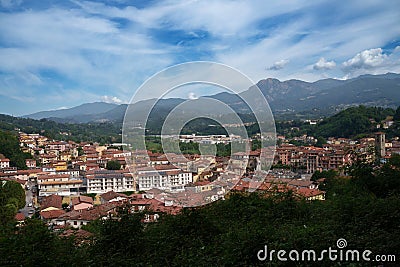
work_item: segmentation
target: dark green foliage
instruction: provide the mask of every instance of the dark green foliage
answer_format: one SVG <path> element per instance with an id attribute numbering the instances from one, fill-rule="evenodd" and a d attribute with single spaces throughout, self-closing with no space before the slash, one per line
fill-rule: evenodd
<path id="1" fill-rule="evenodd" d="M 400 105 L 396 110 L 394 115 L 393 118 L 395 121 L 400 121 Z"/>
<path id="2" fill-rule="evenodd" d="M 365 192 L 361 193 L 351 181 L 334 178 L 329 178 L 327 186 L 331 193 L 325 202 L 318 201 L 310 203 L 297 200 L 291 193 L 268 198 L 255 194 L 247 196 L 233 195 L 227 200 L 218 202 L 203 208 L 186 209 L 178 216 L 165 215 L 156 223 L 148 224 L 143 228 L 137 215 L 123 217 L 121 222 L 111 221 L 100 223 L 95 223 L 96 227 L 92 231 L 98 234 L 98 241 L 90 248 L 92 256 L 89 260 L 91 264 L 110 265 L 163 266 L 244 266 L 263 265 L 270 262 L 259 262 L 256 256 L 258 251 L 266 245 L 271 249 L 299 250 L 310 249 L 321 251 L 330 247 L 335 248 L 337 239 L 346 238 L 350 248 L 361 250 L 369 249 L 375 253 L 396 254 L 400 245 L 397 223 L 400 218 L 399 207 L 400 202 L 398 197 L 393 197 L 377 199 Z M 317 266 L 332 266 L 332 262 L 327 259 Z M 278 261 L 275 257 L 274 265 L 283 266 L 291 266 Z"/>
<path id="3" fill-rule="evenodd" d="M 387 116 L 392 116 L 395 114 L 395 110 L 389 108 L 385 109 L 380 107 L 371 107 L 359 106 L 346 109 L 330 117 L 324 119 L 316 125 L 311 125 L 307 122 L 303 122 L 299 120 L 285 121 L 276 121 L 276 129 L 277 133 L 282 134 L 289 138 L 305 134 L 316 137 L 318 140 L 315 146 L 321 146 L 326 143 L 325 138 L 331 137 L 360 138 L 365 137 L 376 131 L 376 124 L 387 118 Z M 389 137 L 398 135 L 400 132 L 400 122 L 387 131 Z M 299 142 L 294 142 L 295 145 L 305 145 Z"/>
<path id="4" fill-rule="evenodd" d="M 61 239 L 49 231 L 47 227 L 44 223 L 37 219 L 25 219 L 25 225 L 14 230 L 16 231 L 8 236 L 0 236 L 0 255 L 3 255 L 0 259 L 0 265 L 3 266 L 81 266 L 79 263 L 81 260 L 80 256 L 81 254 L 70 239 Z"/>
<path id="5" fill-rule="evenodd" d="M 146 149 L 152 152 L 153 153 L 163 153 L 163 150 L 161 142 L 161 138 L 157 136 L 146 136 L 145 140 L 146 144 Z"/>
<path id="6" fill-rule="evenodd" d="M 2 154 L 6 157 L 10 159 L 10 166 L 18 167 L 20 169 L 27 169 L 25 161 L 25 159 L 33 158 L 30 154 L 22 152 L 19 145 L 19 141 L 16 135 L 15 135 L 10 132 L 5 132 L 0 130 L 0 154 Z"/>
<path id="7" fill-rule="evenodd" d="M 199 145 L 198 143 L 195 143 L 191 141 L 187 143 L 183 142 L 181 142 L 179 143 L 179 147 L 183 154 L 200 154 Z"/>
<path id="8" fill-rule="evenodd" d="M 321 147 L 328 142 L 326 140 L 324 137 L 320 136 L 318 136 L 317 139 L 317 144 L 316 142 L 315 146 L 320 147 Z"/>
<path id="9" fill-rule="evenodd" d="M 227 144 L 219 143 L 215 145 L 217 150 L 216 155 L 220 157 L 224 157 L 232 155 L 231 154 L 231 144 Z"/>
<path id="10" fill-rule="evenodd" d="M 259 149 L 261 149 L 262 145 L 262 144 L 261 140 L 257 139 L 252 139 L 252 148 L 251 148 L 253 151 Z"/>
<path id="11" fill-rule="evenodd" d="M 108 161 L 107 164 L 107 170 L 120 170 L 121 168 L 121 163 L 120 165 L 119 161 L 115 160 L 110 160 L 112 161 Z"/>
<path id="12" fill-rule="evenodd" d="M 140 215 L 123 215 L 119 221 L 114 220 L 110 220 L 103 223 L 99 222 L 94 230 L 96 231 L 96 244 L 89 248 L 90 254 L 89 263 L 94 263 L 101 266 L 131 266 L 138 263 L 138 255 L 142 255 L 144 251 L 142 230 L 143 232 L 143 226 Z"/>
<path id="13" fill-rule="evenodd" d="M 120 123 L 93 123 L 71 124 L 58 123 L 50 120 L 45 119 L 37 120 L 13 117 L 11 116 L 0 114 L 0 130 L 4 130 L 13 131 L 17 128 L 26 133 L 39 133 L 49 138 L 59 140 L 71 140 L 76 142 L 85 141 L 95 141 L 101 143 L 110 143 L 121 142 L 121 136 L 120 136 L 122 124 Z"/>
<path id="14" fill-rule="evenodd" d="M 352 166 L 350 174 L 354 176 L 354 181 L 364 188 L 378 197 L 388 197 L 394 195 L 400 195 L 400 155 L 393 155 L 389 162 L 385 164 L 378 170 L 374 171 L 372 167 L 367 164 L 363 162 L 358 162 Z"/>
<path id="15" fill-rule="evenodd" d="M 319 123 L 316 128 L 312 132 L 314 136 L 331 137 L 353 137 L 359 134 L 365 133 L 369 133 L 374 131 L 374 123 L 370 121 L 373 120 L 378 123 L 383 120 L 388 116 L 394 114 L 393 109 L 385 109 L 378 107 L 370 107 L 361 106 L 357 107 L 352 107 L 345 110 L 331 117 L 326 119 Z"/>
<path id="16" fill-rule="evenodd" d="M 312 176 L 311 179 L 311 180 L 315 181 L 321 178 L 332 178 L 337 176 L 339 174 L 334 170 L 327 170 L 329 171 L 325 171 L 319 172 L 321 171 L 315 171 Z"/>
<path id="17" fill-rule="evenodd" d="M 17 211 L 25 206 L 25 192 L 23 188 L 22 188 L 20 184 L 14 181 L 0 181 L 0 232 L 7 229 L 11 224 L 12 226 L 14 219 L 15 214 L 16 215 Z"/>

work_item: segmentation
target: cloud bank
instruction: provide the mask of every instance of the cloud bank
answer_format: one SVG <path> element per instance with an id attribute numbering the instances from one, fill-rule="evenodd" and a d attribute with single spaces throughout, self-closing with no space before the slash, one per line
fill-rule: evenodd
<path id="1" fill-rule="evenodd" d="M 400 72 L 399 54 L 400 36 L 400 2 L 393 0 L 385 1 L 384 5 L 379 1 L 350 1 L 344 5 L 326 0 L 318 1 L 284 1 L 268 3 L 260 0 L 250 1 L 167 1 L 122 2 L 112 1 L 22 1 L 0 0 L 0 97 L 13 99 L 20 104 L 19 109 L 5 101 L 1 105 L 0 112 L 18 112 L 22 114 L 34 111 L 103 100 L 103 96 L 110 96 L 107 101 L 119 101 L 111 99 L 129 99 L 138 87 L 149 77 L 166 67 L 179 63 L 198 60 L 215 61 L 237 68 L 255 81 L 269 77 L 281 79 L 300 79 L 311 81 L 328 77 L 352 77 L 366 73 Z"/>

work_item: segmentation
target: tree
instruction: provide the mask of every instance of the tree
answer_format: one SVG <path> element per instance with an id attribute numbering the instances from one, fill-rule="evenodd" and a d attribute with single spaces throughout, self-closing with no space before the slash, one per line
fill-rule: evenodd
<path id="1" fill-rule="evenodd" d="M 324 137 L 320 136 L 318 137 L 317 138 L 317 144 L 316 142 L 315 146 L 320 147 L 321 147 L 328 142 L 326 140 Z"/>
<path id="2" fill-rule="evenodd" d="M 121 168 L 121 163 L 120 165 L 119 161 L 115 160 L 110 160 L 112 161 L 108 161 L 107 164 L 107 170 L 120 170 Z"/>
<path id="3" fill-rule="evenodd" d="M 321 171 L 315 171 L 313 174 L 311 178 L 312 181 L 315 181 L 321 178 L 326 178 L 330 179 L 335 177 L 339 174 L 334 170 L 327 170 L 329 171 L 325 171 L 319 172 Z"/>
<path id="4" fill-rule="evenodd" d="M 395 115 L 394 113 L 393 119 L 396 121 L 400 121 L 400 105 L 396 110 Z"/>
<path id="5" fill-rule="evenodd" d="M 13 134 L 9 132 L 5 132 L 0 130 L 0 154 L 2 154 L 8 158 L 10 159 L 10 165 L 16 167 L 20 169 L 27 169 L 26 165 L 25 160 L 33 157 L 28 153 L 23 153 L 20 148 L 18 138 Z"/>
<path id="6" fill-rule="evenodd" d="M 49 231 L 48 227 L 40 220 L 27 218 L 24 225 L 11 232 L 6 238 L 0 238 L 0 255 L 3 255 L 0 259 L 0 266 L 52 266 L 56 265 L 65 266 L 77 266 L 80 260 L 77 256 L 77 248 L 73 246 L 73 243 L 71 239 L 59 239 L 56 235 Z"/>
<path id="7" fill-rule="evenodd" d="M 5 228 L 11 224 L 17 211 L 25 206 L 25 192 L 23 188 L 22 188 L 20 184 L 14 181 L 0 181 L 0 228 Z"/>
<path id="8" fill-rule="evenodd" d="M 78 147 L 77 149 L 78 153 L 78 156 L 82 156 L 84 153 L 83 148 L 82 147 Z"/>

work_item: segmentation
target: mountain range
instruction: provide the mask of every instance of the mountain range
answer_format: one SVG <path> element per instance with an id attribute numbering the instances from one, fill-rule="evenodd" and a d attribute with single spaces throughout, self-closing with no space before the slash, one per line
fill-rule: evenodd
<path id="1" fill-rule="evenodd" d="M 350 106 L 355 106 L 359 105 L 389 107 L 395 108 L 400 105 L 400 74 L 389 73 L 380 75 L 363 75 L 356 78 L 346 80 L 328 79 L 319 80 L 315 82 L 307 82 L 299 80 L 293 80 L 281 81 L 271 78 L 260 80 L 257 85 L 267 100 L 275 116 L 282 114 L 293 114 L 318 110 L 319 114 L 330 115 Z M 40 119 L 44 118 L 58 122 L 77 123 L 114 121 L 121 122 L 128 106 L 124 104 L 119 105 L 100 102 L 81 104 L 74 108 L 50 111 L 45 111 L 23 116 L 27 118 Z M 229 106 L 238 113 L 243 114 L 252 112 L 240 97 L 248 97 L 250 100 L 255 90 L 254 86 L 236 95 L 225 92 L 213 95 L 207 97 L 219 100 Z M 175 107 L 186 99 L 174 98 L 159 100 L 151 113 L 153 118 L 164 118 Z M 154 103 L 154 100 L 145 100 L 134 104 L 134 112 L 141 112 Z M 195 114 L 204 107 L 202 98 L 193 101 L 188 112 Z M 212 114 L 223 114 L 227 111 L 220 107 L 212 107 Z M 257 109 L 263 106 L 257 106 L 257 99 L 253 100 Z"/>

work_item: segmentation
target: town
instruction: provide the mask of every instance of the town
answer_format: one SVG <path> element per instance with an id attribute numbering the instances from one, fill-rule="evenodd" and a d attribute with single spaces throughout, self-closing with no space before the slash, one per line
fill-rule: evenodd
<path id="1" fill-rule="evenodd" d="M 0 266 L 348 266 L 399 266 L 400 253 L 400 1 L 254 1 L 232 0 L 194 1 L 146 1 L 104 0 L 42 1 L 0 0 Z"/>
<path id="2" fill-rule="evenodd" d="M 26 217 L 39 216 L 53 230 L 68 228 L 79 228 L 97 219 L 106 219 L 117 215 L 118 207 L 129 206 L 130 212 L 150 211 L 145 218 L 144 222 L 155 222 L 161 213 L 176 214 L 184 207 L 195 207 L 225 198 L 227 193 L 264 192 L 291 191 L 298 197 L 309 201 L 325 199 L 325 192 L 319 189 L 319 185 L 324 182 L 324 178 L 312 179 L 313 173 L 333 170 L 343 175 L 354 160 L 361 157 L 371 163 L 376 161 L 385 162 L 394 154 L 400 154 L 400 141 L 396 139 L 392 140 L 385 140 L 385 133 L 377 131 L 374 135 L 356 140 L 341 138 L 328 138 L 326 143 L 319 147 L 312 145 L 317 142 L 315 137 L 303 135 L 294 139 L 309 144 L 299 146 L 293 145 L 282 135 L 277 136 L 279 145 L 276 147 L 271 170 L 267 172 L 260 171 L 260 160 L 261 148 L 248 153 L 238 152 L 229 157 L 216 157 L 209 155 L 179 155 L 172 153 L 156 153 L 149 151 L 130 151 L 121 149 L 123 144 L 101 145 L 97 143 L 52 140 L 39 134 L 28 134 L 19 132 L 19 142 L 21 150 L 32 155 L 32 159 L 26 159 L 27 170 L 18 169 L 9 165 L 10 160 L 0 154 L 0 179 L 4 181 L 11 180 L 18 182 L 26 191 L 26 207 L 19 211 L 15 217 L 21 224 Z M 222 135 L 209 136 L 181 135 L 180 142 L 217 143 L 229 143 L 229 137 Z"/>

